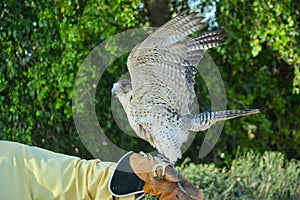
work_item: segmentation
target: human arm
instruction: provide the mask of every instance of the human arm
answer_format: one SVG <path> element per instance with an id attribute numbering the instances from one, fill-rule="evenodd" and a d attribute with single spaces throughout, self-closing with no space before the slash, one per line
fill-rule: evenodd
<path id="1" fill-rule="evenodd" d="M 53 152 L 39 148 L 13 142 L 4 141 L 0 141 L 0 189 L 1 199 L 27 200 L 38 199 L 46 200 L 59 199 L 85 200 L 94 199 L 114 199 L 108 189 L 108 183 L 116 163 L 102 162 L 97 159 L 91 160 L 85 160 L 74 156 L 70 156 Z M 121 199 L 134 200 L 134 195 L 124 197 Z"/>
<path id="2" fill-rule="evenodd" d="M 189 200 L 189 195 L 179 188 L 178 181 L 195 199 L 203 199 L 203 194 L 182 176 L 176 176 L 171 168 L 167 168 L 166 176 L 164 180 L 155 180 L 153 174 L 153 167 L 156 163 L 155 161 L 131 152 L 125 155 L 118 163 L 106 162 L 102 162 L 98 159 L 90 160 L 81 159 L 77 157 L 56 153 L 36 147 L 25 145 L 19 143 L 4 141 L 0 141 L 0 189 L 1 199 L 27 200 L 36 199 L 50 200 L 55 199 L 85 199 L 109 199 L 132 200 L 145 193 L 154 195 L 162 199 L 176 199 L 176 195 Z M 112 181 L 120 171 L 120 165 L 130 170 L 130 174 L 125 170 L 124 176 L 119 179 Z M 122 188 L 122 192 L 113 189 L 113 185 L 117 188 Z M 162 179 L 160 170 L 157 175 Z M 126 186 L 132 186 L 130 192 Z"/>

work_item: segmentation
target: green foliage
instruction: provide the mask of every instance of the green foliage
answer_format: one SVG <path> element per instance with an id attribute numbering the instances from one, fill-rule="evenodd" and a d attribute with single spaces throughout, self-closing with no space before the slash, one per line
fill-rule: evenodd
<path id="1" fill-rule="evenodd" d="M 293 161 L 287 162 L 287 161 L 282 153 L 274 152 L 266 152 L 262 154 L 258 154 L 250 151 L 245 154 L 234 159 L 230 168 L 231 169 L 222 168 L 218 168 L 213 164 L 208 164 L 200 165 L 190 164 L 179 169 L 180 172 L 195 184 L 201 188 L 205 194 L 207 199 L 299 199 L 300 195 L 300 186 L 299 182 L 300 174 L 300 161 Z"/>
<path id="2" fill-rule="evenodd" d="M 293 92 L 299 94 L 299 70 L 300 60 L 299 53 L 300 55 L 299 44 L 299 4 L 294 1 L 276 2 L 269 0 L 262 1 L 255 1 L 251 3 L 237 3 L 235 0 L 225 4 L 220 3 L 220 23 L 228 29 L 234 30 L 236 34 L 230 36 L 230 39 L 234 39 L 235 43 L 238 44 L 243 43 L 243 45 L 251 50 L 251 55 L 247 54 L 233 54 L 235 60 L 240 61 L 248 60 L 259 56 L 263 56 L 267 59 L 272 56 L 270 52 L 276 56 L 278 60 L 280 59 L 285 62 L 289 66 L 284 66 L 287 67 L 294 68 L 294 71 Z M 272 73 L 280 73 L 282 69 L 278 66 L 274 66 L 275 70 L 280 70 Z M 245 40 L 241 41 L 239 36 L 249 39 L 245 42 Z M 247 12 L 240 12 L 243 10 L 247 10 Z M 242 52 L 247 52 L 244 50 L 239 50 Z M 240 47 L 239 44 L 236 48 Z M 268 52 L 263 52 L 263 50 Z"/>
<path id="3" fill-rule="evenodd" d="M 8 1 L 4 0 L 0 2 L 1 14 L 1 32 L 0 43 L 1 55 L 0 60 L 1 64 L 0 75 L 0 139 L 19 141 L 25 143 L 38 145 L 58 151 L 74 154 L 78 153 L 79 141 L 72 117 L 72 93 L 74 81 L 78 68 L 91 49 L 108 37 L 129 28 L 136 27 L 140 21 L 137 12 L 140 0 L 130 1 L 124 0 L 116 2 L 109 2 L 104 0 L 92 1 Z M 105 94 L 101 96 L 110 96 L 110 94 Z M 102 92 L 108 88 L 102 88 Z"/>
<path id="4" fill-rule="evenodd" d="M 238 156 L 234 159 L 230 168 L 219 168 L 214 164 L 197 164 L 191 163 L 184 165 L 184 164 L 178 168 L 179 172 L 199 188 L 202 190 L 205 195 L 205 199 L 213 199 L 217 200 L 222 199 L 248 199 L 246 200 L 255 199 L 275 200 L 284 199 L 295 200 L 300 198 L 300 162 L 294 160 L 288 162 L 282 153 L 276 152 L 266 152 L 262 154 L 258 154 L 250 151 L 245 154 Z M 147 199 L 155 199 L 155 198 L 148 196 Z"/>
<path id="5" fill-rule="evenodd" d="M 244 147 L 246 152 L 249 148 L 262 152 L 266 150 L 279 150 L 283 152 L 290 158 L 300 158 L 300 118 L 298 117 L 300 112 L 297 80 L 299 80 L 299 52 L 300 39 L 299 32 L 299 4 L 293 1 L 283 2 L 276 2 L 267 0 L 250 2 L 230 0 L 217 2 L 216 22 L 212 19 L 208 19 L 209 25 L 218 24 L 219 28 L 224 28 L 227 35 L 225 44 L 220 47 L 212 49 L 208 51 L 221 73 L 226 89 L 228 109 L 238 109 L 257 108 L 261 109 L 261 113 L 256 115 L 226 121 L 219 141 L 213 152 L 201 162 L 214 160 L 217 165 L 230 165 L 232 158 L 238 146 Z M 199 107 L 202 111 L 210 107 L 210 98 L 205 84 L 202 79 L 196 76 L 196 92 L 198 96 Z M 200 162 L 198 155 L 204 136 L 199 133 L 191 146 L 184 156 L 189 157 L 195 162 Z M 195 9 L 204 11 L 206 6 L 214 5 L 215 1 L 207 1 L 197 4 Z M 225 159 L 220 159 L 220 154 L 226 154 Z"/>
<path id="6" fill-rule="evenodd" d="M 217 20 L 220 27 L 224 28 L 227 34 L 226 43 L 215 51 L 210 51 L 213 58 L 219 67 L 226 87 L 228 107 L 231 109 L 252 108 L 261 108 L 260 114 L 243 118 L 227 121 L 223 130 L 223 138 L 218 147 L 218 153 L 225 152 L 223 153 L 233 154 L 237 146 L 263 151 L 267 149 L 278 150 L 285 152 L 289 158 L 299 158 L 300 152 L 300 142 L 299 138 L 300 132 L 300 118 L 298 117 L 300 112 L 299 101 L 299 95 L 296 94 L 299 87 L 296 83 L 299 78 L 297 72 L 300 61 L 299 42 L 299 4 L 293 1 L 283 2 L 275 2 L 270 0 L 246 2 L 233 1 L 220 1 L 217 8 Z"/>

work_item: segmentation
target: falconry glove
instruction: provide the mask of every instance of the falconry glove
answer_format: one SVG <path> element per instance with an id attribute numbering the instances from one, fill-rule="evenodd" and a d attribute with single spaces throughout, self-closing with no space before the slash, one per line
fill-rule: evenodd
<path id="1" fill-rule="evenodd" d="M 151 194 L 162 200 L 169 200 L 174 199 L 187 200 L 191 199 L 190 196 L 196 199 L 200 200 L 204 199 L 204 194 L 200 191 L 191 183 L 189 181 L 179 174 L 178 175 L 171 166 L 167 166 L 165 171 L 165 175 L 163 175 L 163 171 L 161 168 L 157 168 L 157 177 L 154 177 L 154 173 L 153 170 L 155 165 L 159 164 L 159 159 L 155 159 L 155 157 L 149 157 L 144 154 L 138 154 L 131 152 L 129 152 L 121 158 L 117 165 L 116 169 L 113 174 L 111 178 L 109 186 L 112 194 L 117 197 L 121 197 L 134 194 L 140 199 L 146 194 Z"/>

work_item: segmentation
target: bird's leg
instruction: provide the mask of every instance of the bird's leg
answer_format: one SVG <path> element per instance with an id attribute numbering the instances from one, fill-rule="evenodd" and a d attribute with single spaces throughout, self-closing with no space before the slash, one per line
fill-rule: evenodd
<path id="1" fill-rule="evenodd" d="M 166 171 L 166 167 L 169 166 L 171 166 L 173 168 L 174 172 L 177 177 L 179 176 L 179 173 L 176 168 L 174 164 L 170 162 L 168 158 L 167 158 L 163 155 L 161 154 L 159 154 L 155 157 L 153 158 L 160 159 L 160 163 L 155 165 L 154 168 L 154 177 L 156 180 L 160 180 L 160 178 L 158 178 L 157 173 L 158 172 L 156 172 L 159 167 L 162 167 L 162 179 L 164 179 Z M 178 186 L 181 190 L 187 194 L 189 194 L 183 187 L 180 182 L 177 182 Z"/>
<path id="2" fill-rule="evenodd" d="M 174 164 L 170 162 L 168 158 L 161 154 L 156 155 L 158 156 L 154 156 L 149 153 L 145 153 L 141 151 L 139 153 L 140 156 L 146 157 L 150 160 L 153 160 L 158 162 L 157 164 L 153 166 L 154 179 L 156 180 L 160 180 L 165 178 L 166 173 L 166 169 L 169 165 L 174 171 L 176 176 L 178 176 L 178 171 L 176 169 Z M 157 171 L 160 167 L 162 170 L 162 178 L 159 178 L 157 172 Z"/>
<path id="3" fill-rule="evenodd" d="M 162 168 L 162 179 L 164 179 L 165 175 L 166 167 L 168 166 L 172 166 L 174 169 L 174 165 L 171 163 L 169 161 L 166 157 L 160 154 L 156 155 L 158 156 L 153 156 L 149 153 L 146 153 L 141 151 L 140 150 L 139 155 L 143 157 L 147 157 L 150 161 L 151 160 L 159 162 L 158 164 L 154 165 L 153 169 L 154 175 L 154 179 L 159 180 L 161 179 L 159 178 L 158 177 L 157 172 L 158 168 Z"/>
<path id="4" fill-rule="evenodd" d="M 179 174 L 174 164 L 170 162 L 168 158 L 161 154 L 159 154 L 156 156 L 155 157 L 153 156 L 149 153 L 148 154 L 141 151 L 139 153 L 140 156 L 146 157 L 151 160 L 154 160 L 159 162 L 158 164 L 154 165 L 153 169 L 154 175 L 154 179 L 160 181 L 158 180 L 162 180 L 158 177 L 157 172 L 158 168 L 162 167 L 162 179 L 164 179 L 166 172 L 166 168 L 167 166 L 171 166 L 173 168 L 174 172 L 177 177 L 179 176 Z M 183 187 L 180 182 L 178 182 L 178 186 L 181 190 L 187 194 L 189 193 L 183 188 Z"/>
<path id="5" fill-rule="evenodd" d="M 166 174 L 166 167 L 170 166 L 174 169 L 175 173 L 176 173 L 174 164 L 169 161 L 169 159 L 168 159 L 163 155 L 159 154 L 159 155 L 153 158 L 160 163 L 157 163 L 159 164 L 154 165 L 153 169 L 154 173 L 154 178 L 155 180 L 159 180 L 164 179 L 164 178 Z M 158 168 L 162 168 L 162 178 L 160 179 L 157 174 L 157 172 Z"/>

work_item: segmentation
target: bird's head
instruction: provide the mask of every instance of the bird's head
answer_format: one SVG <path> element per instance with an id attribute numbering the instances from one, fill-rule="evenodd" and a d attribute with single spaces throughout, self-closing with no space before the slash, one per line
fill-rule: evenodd
<path id="1" fill-rule="evenodd" d="M 125 98 L 127 97 L 129 93 L 132 89 L 131 81 L 127 79 L 122 79 L 124 80 L 119 80 L 119 81 L 113 84 L 112 93 L 115 97 L 119 98 L 119 99 L 123 97 L 124 98 L 125 96 Z"/>

